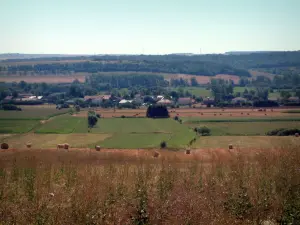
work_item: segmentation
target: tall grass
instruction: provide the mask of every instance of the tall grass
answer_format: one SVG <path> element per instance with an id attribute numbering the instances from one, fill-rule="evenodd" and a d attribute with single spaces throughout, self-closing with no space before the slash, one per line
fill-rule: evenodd
<path id="1" fill-rule="evenodd" d="M 178 157 L 179 153 L 175 156 L 171 153 L 161 154 L 159 158 L 153 158 L 147 154 L 138 156 L 121 154 L 121 152 L 72 152 L 38 151 L 0 152 L 0 218 L 1 224 L 156 224 L 259 224 L 267 220 L 283 224 L 299 224 L 300 214 L 300 152 L 296 149 L 288 148 L 266 151 L 255 150 L 253 154 L 236 150 L 228 154 L 213 152 L 207 157 L 190 156 Z"/>

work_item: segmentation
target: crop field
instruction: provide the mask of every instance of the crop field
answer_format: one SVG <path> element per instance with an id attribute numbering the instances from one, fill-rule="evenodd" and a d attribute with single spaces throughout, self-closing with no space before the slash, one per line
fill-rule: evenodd
<path id="1" fill-rule="evenodd" d="M 48 119 L 49 117 L 65 113 L 69 110 L 65 109 L 57 110 L 54 105 L 54 108 L 51 104 L 50 106 L 20 106 L 22 109 L 22 111 L 8 111 L 0 110 L 0 119 L 35 119 L 37 120 Z"/>
<path id="2" fill-rule="evenodd" d="M 195 133 L 186 126 L 180 124 L 172 119 L 159 119 L 137 118 L 100 118 L 97 125 L 88 132 L 87 120 L 86 118 L 67 115 L 63 115 L 49 121 L 38 128 L 35 132 L 39 134 L 91 134 L 105 134 L 110 137 L 104 140 L 102 139 L 96 140 L 92 144 L 96 143 L 104 147 L 111 148 L 147 148 L 158 147 L 162 141 L 166 141 L 169 147 L 186 147 L 190 140 L 195 137 Z M 91 145 L 91 143 L 86 143 L 85 148 Z M 72 140 L 70 139 L 70 143 L 72 146 Z"/>
<path id="3" fill-rule="evenodd" d="M 28 132 L 34 128 L 39 122 L 40 121 L 32 120 L 4 120 L 0 119 L 0 133 L 4 134 L 15 133 L 24 133 Z"/>
<path id="4" fill-rule="evenodd" d="M 283 122 L 279 121 L 265 122 L 204 122 L 206 121 L 195 124 L 188 124 L 194 127 L 200 127 L 204 126 L 208 127 L 211 131 L 211 135 L 214 136 L 253 136 L 266 135 L 267 132 L 277 129 L 282 128 L 286 128 L 290 129 L 295 128 L 299 128 L 300 126 L 300 120 L 298 121 L 289 121 Z"/>
<path id="5" fill-rule="evenodd" d="M 9 137 L 2 137 L 2 141 L 9 143 L 10 147 L 14 149 L 26 149 L 26 143 L 31 143 L 33 149 L 56 149 L 57 144 L 68 143 L 71 145 L 71 148 L 84 148 L 93 147 L 99 142 L 111 136 L 108 134 L 44 134 L 28 133 L 28 134 L 8 136 Z"/>
<path id="6" fill-rule="evenodd" d="M 217 136 L 219 137 L 211 136 L 204 136 L 198 138 L 196 142 L 192 146 L 192 148 L 201 149 L 228 149 L 228 144 L 232 144 L 234 148 L 239 149 L 247 149 L 251 151 L 255 149 L 263 149 L 284 148 L 287 146 L 290 148 L 300 148 L 300 143 L 298 138 L 293 136 L 286 137 L 274 136 Z"/>
<path id="7" fill-rule="evenodd" d="M 184 92 L 189 91 L 192 95 L 204 97 L 210 97 L 212 96 L 212 92 L 211 91 L 206 89 L 207 88 L 199 87 L 183 87 L 181 88 L 174 88 L 174 90 L 179 91 L 177 90 L 182 89 Z"/>
<path id="8" fill-rule="evenodd" d="M 6 82 L 10 83 L 13 82 L 17 82 L 24 81 L 28 83 L 39 83 L 43 82 L 48 83 L 71 83 L 75 80 L 77 79 L 78 80 L 81 82 L 85 82 L 85 78 L 87 74 L 88 73 L 84 74 L 79 73 L 81 74 L 63 75 L 64 74 L 56 75 L 30 75 L 26 76 L 22 75 L 17 76 L 7 75 L 0 75 L 0 82 Z"/>

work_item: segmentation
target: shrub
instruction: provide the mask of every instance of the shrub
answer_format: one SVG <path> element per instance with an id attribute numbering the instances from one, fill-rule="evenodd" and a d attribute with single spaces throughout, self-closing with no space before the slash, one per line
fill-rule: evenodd
<path id="1" fill-rule="evenodd" d="M 300 133 L 300 129 L 295 129 L 297 128 L 291 129 L 279 128 L 281 129 L 277 129 L 267 132 L 266 135 L 271 136 L 292 136 L 296 134 L 296 133 Z"/>
<path id="2" fill-rule="evenodd" d="M 21 111 L 23 110 L 15 105 L 11 104 L 4 104 L 3 106 L 2 104 L 2 109 L 5 110 L 9 110 L 13 111 L 13 110 L 17 111 Z"/>
<path id="3" fill-rule="evenodd" d="M 210 136 L 211 134 L 211 133 L 210 129 L 205 126 L 197 128 L 197 132 L 201 135 L 204 136 Z"/>
<path id="4" fill-rule="evenodd" d="M 96 116 L 97 118 L 101 118 L 101 114 L 98 114 L 97 112 Z"/>
<path id="5" fill-rule="evenodd" d="M 161 149 L 162 148 L 166 148 L 167 147 L 167 143 L 164 141 L 163 140 L 160 144 Z"/>
<path id="6" fill-rule="evenodd" d="M 180 119 L 178 118 L 180 117 L 176 116 L 175 115 L 174 120 L 178 121 Z"/>
<path id="7" fill-rule="evenodd" d="M 146 116 L 149 118 L 169 118 L 169 113 L 167 107 L 162 105 L 150 105 L 147 110 Z"/>

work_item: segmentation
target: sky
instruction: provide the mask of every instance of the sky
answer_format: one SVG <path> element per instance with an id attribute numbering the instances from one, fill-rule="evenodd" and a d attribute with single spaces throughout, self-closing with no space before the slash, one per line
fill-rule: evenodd
<path id="1" fill-rule="evenodd" d="M 288 51 L 300 50 L 300 0 L 146 0 L 26 0 L 0 0 L 0 53 L 68 54 L 157 54 L 180 53 L 223 53 L 227 51 L 251 51 L 264 50 L 273 51 L 284 50 Z"/>

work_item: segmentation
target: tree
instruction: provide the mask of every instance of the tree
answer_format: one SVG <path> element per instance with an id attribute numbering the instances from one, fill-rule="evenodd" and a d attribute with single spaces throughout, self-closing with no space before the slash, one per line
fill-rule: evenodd
<path id="1" fill-rule="evenodd" d="M 88 114 L 88 126 L 89 128 L 93 128 L 97 123 L 98 121 L 97 114 L 93 111 L 89 111 Z"/>
<path id="2" fill-rule="evenodd" d="M 169 118 L 169 113 L 167 107 L 162 105 L 150 105 L 147 110 L 146 116 L 149 118 Z"/>
<path id="3" fill-rule="evenodd" d="M 198 86 L 199 85 L 195 77 L 193 77 L 190 79 L 191 85 L 192 86 Z"/>
<path id="4" fill-rule="evenodd" d="M 12 98 L 17 98 L 18 96 L 18 92 L 17 91 L 13 91 L 12 96 L 14 97 Z"/>

